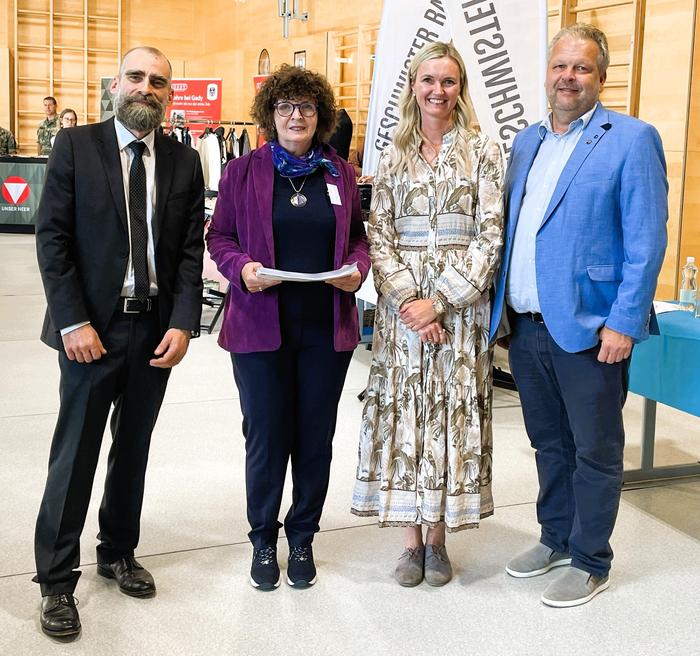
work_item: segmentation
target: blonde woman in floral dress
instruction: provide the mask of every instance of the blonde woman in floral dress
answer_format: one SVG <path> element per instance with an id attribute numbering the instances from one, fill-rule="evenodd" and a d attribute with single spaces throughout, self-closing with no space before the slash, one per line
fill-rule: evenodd
<path id="1" fill-rule="evenodd" d="M 392 144 L 381 154 L 375 179 L 368 233 L 375 285 L 378 292 L 372 360 L 360 434 L 359 461 L 351 512 L 361 516 L 378 516 L 380 527 L 405 526 L 405 548 L 394 573 L 400 585 L 415 586 L 425 578 L 430 585 L 444 585 L 453 575 L 445 547 L 445 533 L 478 526 L 480 519 L 494 513 L 491 492 L 492 435 L 491 410 L 492 393 L 491 378 L 492 353 L 489 344 L 489 290 L 499 263 L 502 243 L 502 158 L 498 145 L 471 128 L 464 63 L 452 44 L 434 43 L 421 49 L 410 66 L 410 80 L 400 97 L 400 118 Z"/>

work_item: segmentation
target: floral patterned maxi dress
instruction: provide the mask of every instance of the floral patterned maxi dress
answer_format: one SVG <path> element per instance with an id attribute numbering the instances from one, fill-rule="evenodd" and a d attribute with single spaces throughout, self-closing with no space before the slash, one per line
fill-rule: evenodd
<path id="1" fill-rule="evenodd" d="M 443 145 L 434 170 L 422 158 L 418 161 L 415 179 L 390 173 L 393 145 L 383 151 L 374 182 L 373 203 L 368 232 L 374 279 L 379 296 L 376 310 L 372 359 L 360 433 L 359 460 L 351 512 L 363 516 L 378 516 L 380 526 L 433 525 L 444 519 L 448 532 L 476 526 L 481 518 L 492 515 L 491 474 L 492 457 L 491 384 L 492 353 L 488 341 L 490 317 L 489 290 L 500 260 L 503 227 L 502 160 L 498 146 L 484 135 L 468 132 L 471 174 L 464 177 L 457 174 L 457 158 L 453 147 L 454 129 L 443 138 Z M 442 319 L 448 340 L 446 344 L 425 344 L 399 321 L 398 309 L 409 299 L 432 297 L 437 294 L 448 308 Z"/>

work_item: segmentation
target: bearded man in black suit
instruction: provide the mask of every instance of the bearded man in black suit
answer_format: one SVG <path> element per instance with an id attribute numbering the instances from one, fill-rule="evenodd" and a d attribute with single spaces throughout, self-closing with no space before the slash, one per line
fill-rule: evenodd
<path id="1" fill-rule="evenodd" d="M 164 395 L 170 370 L 185 356 L 191 336 L 198 335 L 201 310 L 203 241 L 203 178 L 197 152 L 157 133 L 171 96 L 171 64 L 159 50 L 143 46 L 127 52 L 110 89 L 114 96 L 115 119 L 59 132 L 47 165 L 46 179 L 36 223 L 37 254 L 48 305 L 41 340 L 57 350 L 60 369 L 60 408 L 50 453 L 48 477 L 35 532 L 36 578 L 42 593 L 41 628 L 50 636 L 78 635 L 81 626 L 73 595 L 79 577 L 80 537 L 84 524 L 104 429 L 112 405 L 112 441 L 99 517 L 98 574 L 117 581 L 120 591 L 138 598 L 155 595 L 154 578 L 135 560 L 150 439 Z"/>

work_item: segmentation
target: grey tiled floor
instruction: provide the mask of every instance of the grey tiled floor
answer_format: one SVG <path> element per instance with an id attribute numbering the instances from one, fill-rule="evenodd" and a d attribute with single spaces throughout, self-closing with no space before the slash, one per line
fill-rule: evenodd
<path id="1" fill-rule="evenodd" d="M 320 581 L 311 590 L 297 591 L 284 587 L 265 595 L 247 585 L 250 551 L 245 520 L 243 450 L 238 402 L 227 355 L 217 347 L 215 334 L 195 341 L 186 360 L 175 370 L 153 440 L 138 556 L 157 578 L 158 596 L 148 600 L 129 599 L 94 572 L 94 537 L 105 462 L 102 458 L 82 543 L 83 574 L 77 592 L 84 629 L 79 639 L 70 643 L 53 642 L 38 631 L 38 589 L 33 582 L 32 529 L 44 482 L 49 445 L 58 401 L 56 356 L 37 340 L 44 305 L 31 236 L 0 235 L 0 488 L 4 493 L 0 518 L 0 655 L 80 654 L 92 655 L 344 654 L 557 654 L 676 655 L 697 653 L 697 621 L 700 602 L 700 481 L 687 481 L 625 492 L 613 541 L 615 553 L 612 588 L 584 607 L 558 611 L 541 606 L 538 595 L 555 574 L 528 580 L 512 580 L 502 569 L 509 556 L 538 538 L 534 502 L 538 491 L 533 458 L 524 431 L 516 393 L 496 391 L 494 493 L 497 505 L 495 516 L 483 522 L 481 529 L 449 536 L 448 546 L 455 568 L 455 579 L 445 588 L 402 589 L 391 580 L 393 564 L 401 549 L 401 531 L 376 528 L 371 521 L 349 516 L 360 409 L 356 396 L 366 383 L 368 352 L 356 351 L 341 402 L 330 490 L 320 533 L 315 542 Z M 660 407 L 657 460 L 661 465 L 698 459 L 700 455 L 700 420 Z M 631 394 L 625 413 L 628 433 L 627 467 L 638 464 L 641 400 Z M 280 541 L 280 558 L 284 562 L 287 545 Z"/>

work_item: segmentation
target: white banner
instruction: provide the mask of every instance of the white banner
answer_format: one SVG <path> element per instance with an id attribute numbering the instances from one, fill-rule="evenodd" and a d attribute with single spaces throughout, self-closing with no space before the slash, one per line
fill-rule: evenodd
<path id="1" fill-rule="evenodd" d="M 515 134 L 528 125 L 541 119 L 546 110 L 546 98 L 543 90 L 547 40 L 547 0 L 385 0 L 377 45 L 363 160 L 363 174 L 374 175 L 380 151 L 390 142 L 392 132 L 398 121 L 398 98 L 407 81 L 410 62 L 415 53 L 428 43 L 452 40 L 465 62 L 471 100 L 482 130 L 509 151 Z"/>
<path id="2" fill-rule="evenodd" d="M 407 82 L 410 63 L 413 57 L 424 45 L 437 41 L 449 41 L 450 33 L 442 0 L 384 0 L 383 11 L 375 53 L 375 59 L 363 158 L 363 174 L 373 175 L 381 152 L 390 141 L 393 130 L 398 122 L 399 97 Z"/>

